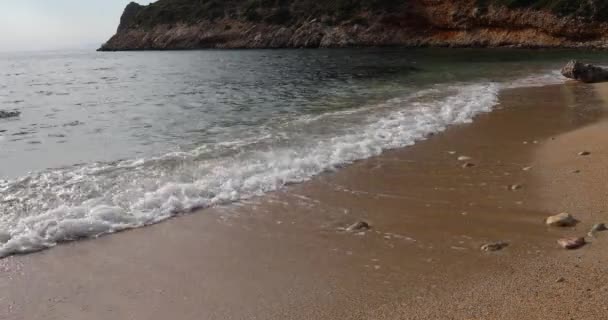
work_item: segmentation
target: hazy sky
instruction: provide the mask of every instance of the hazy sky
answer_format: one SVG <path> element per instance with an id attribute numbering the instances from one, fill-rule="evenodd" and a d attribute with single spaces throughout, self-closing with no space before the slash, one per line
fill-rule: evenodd
<path id="1" fill-rule="evenodd" d="M 108 39 L 116 30 L 123 10 L 130 0 L 0 0 L 0 51 L 42 50 L 61 49 L 95 48 Z M 147 4 L 154 1 L 142 0 L 137 2 L 141 4 Z"/>

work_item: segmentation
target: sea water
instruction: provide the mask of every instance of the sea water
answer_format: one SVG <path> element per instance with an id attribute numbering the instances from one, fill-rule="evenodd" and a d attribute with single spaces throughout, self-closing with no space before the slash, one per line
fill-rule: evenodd
<path id="1" fill-rule="evenodd" d="M 558 68 L 573 57 L 602 63 L 601 54 L 566 51 L 441 49 L 345 49 L 341 50 L 269 50 L 100 53 L 76 52 L 0 53 L 0 110 L 21 112 L 20 116 L 0 120 L 0 257 L 52 247 L 59 242 L 97 236 L 156 223 L 177 215 L 220 204 L 225 204 L 260 195 L 338 168 L 349 163 L 381 154 L 384 150 L 409 146 L 452 125 L 471 122 L 478 113 L 489 112 L 499 104 L 498 95 L 501 89 L 562 83 Z"/>

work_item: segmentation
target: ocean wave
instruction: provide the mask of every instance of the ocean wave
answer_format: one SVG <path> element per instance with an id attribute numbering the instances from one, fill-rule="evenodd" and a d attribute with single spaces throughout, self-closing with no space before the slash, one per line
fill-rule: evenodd
<path id="1" fill-rule="evenodd" d="M 153 158 L 128 160 L 111 163 L 96 163 L 36 173 L 8 181 L 0 181 L 0 257 L 18 253 L 25 253 L 52 247 L 58 243 L 88 237 L 96 237 L 122 230 L 154 224 L 174 216 L 198 209 L 245 199 L 279 189 L 289 183 L 303 182 L 320 173 L 363 159 L 378 155 L 385 150 L 410 146 L 431 134 L 441 132 L 451 125 L 470 122 L 477 114 L 491 111 L 497 104 L 500 89 L 514 85 L 488 82 L 456 85 L 441 85 L 387 101 L 383 112 L 363 112 L 364 119 L 351 127 L 345 128 L 336 134 L 316 139 L 300 139 L 305 142 L 241 150 L 243 143 L 229 142 L 223 144 L 240 150 L 218 158 L 208 157 L 208 147 L 202 147 L 189 152 L 176 152 Z M 298 119 L 306 125 L 333 117 L 349 117 L 355 110 Z M 527 85 L 533 80 L 520 82 Z M 255 144 L 261 139 L 252 138 Z"/>

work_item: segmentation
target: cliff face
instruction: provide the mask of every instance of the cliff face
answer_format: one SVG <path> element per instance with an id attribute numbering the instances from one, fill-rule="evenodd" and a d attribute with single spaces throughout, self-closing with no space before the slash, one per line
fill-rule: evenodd
<path id="1" fill-rule="evenodd" d="M 329 1 L 291 0 L 161 0 L 145 7 L 131 2 L 126 8 L 117 32 L 100 50 L 121 50 L 223 48 L 294 48 L 384 46 L 466 46 L 485 47 L 508 46 L 533 47 L 571 47 L 608 48 L 608 18 L 608 5 L 604 5 L 605 0 L 557 0 L 553 1 L 511 0 L 344 0 Z"/>

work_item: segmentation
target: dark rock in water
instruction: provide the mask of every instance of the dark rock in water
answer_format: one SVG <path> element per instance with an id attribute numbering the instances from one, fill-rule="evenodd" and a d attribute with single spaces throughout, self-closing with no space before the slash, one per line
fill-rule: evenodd
<path id="1" fill-rule="evenodd" d="M 488 252 L 497 251 L 501 250 L 509 245 L 507 242 L 501 241 L 497 241 L 499 242 L 496 242 L 485 244 L 481 246 L 481 250 L 484 251 Z"/>
<path id="2" fill-rule="evenodd" d="M 557 241 L 560 247 L 570 250 L 579 248 L 585 245 L 586 243 L 585 239 L 581 237 L 572 237 L 570 238 L 564 238 L 560 239 Z"/>
<path id="3" fill-rule="evenodd" d="M 586 64 L 579 62 L 575 60 L 571 60 L 566 66 L 562 68 L 561 73 L 565 77 L 587 83 L 591 83 L 608 81 L 608 70 L 590 64 Z"/>
<path id="4" fill-rule="evenodd" d="M 351 232 L 355 232 L 366 231 L 370 229 L 371 229 L 371 225 L 368 223 L 364 221 L 359 221 L 355 223 L 346 228 L 346 231 Z"/>
<path id="5" fill-rule="evenodd" d="M 0 110 L 0 119 L 15 117 L 19 116 L 21 113 L 18 111 L 4 111 Z"/>

